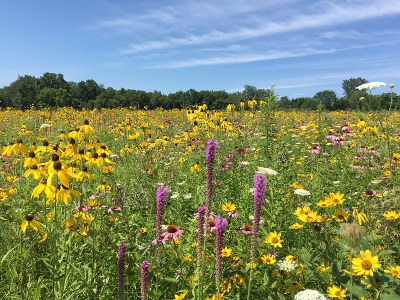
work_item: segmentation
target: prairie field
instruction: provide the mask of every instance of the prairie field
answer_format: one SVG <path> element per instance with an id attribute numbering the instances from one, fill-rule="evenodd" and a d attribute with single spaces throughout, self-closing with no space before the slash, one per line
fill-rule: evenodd
<path id="1" fill-rule="evenodd" d="M 400 217 L 400 113 L 396 111 L 363 112 L 359 111 L 279 111 L 266 102 L 251 101 L 240 106 L 229 105 L 226 110 L 212 111 L 204 105 L 180 110 L 140 110 L 135 108 L 80 110 L 68 108 L 36 110 L 0 110 L 0 225 L 0 299 L 329 299 L 400 299 L 399 221 Z"/>

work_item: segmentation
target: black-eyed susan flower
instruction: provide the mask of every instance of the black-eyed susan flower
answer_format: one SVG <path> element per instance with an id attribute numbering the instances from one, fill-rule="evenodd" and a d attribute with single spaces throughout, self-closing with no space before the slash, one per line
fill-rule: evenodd
<path id="1" fill-rule="evenodd" d="M 34 219 L 34 215 L 32 212 L 25 215 L 25 219 L 21 224 L 20 226 L 22 233 L 26 234 L 25 233 L 28 227 L 37 232 L 39 231 L 41 227 L 40 223 L 36 220 Z"/>
<path id="2" fill-rule="evenodd" d="M 6 192 L 0 190 L 0 202 L 7 200 L 8 196 Z"/>
<path id="3" fill-rule="evenodd" d="M 281 233 L 277 233 L 275 230 L 274 232 L 270 232 L 266 237 L 265 239 L 265 243 L 267 243 L 275 248 L 278 247 L 282 248 L 282 244 L 283 240 L 281 238 Z"/>
<path id="4" fill-rule="evenodd" d="M 231 248 L 225 247 L 223 249 L 222 247 L 221 253 L 221 257 L 227 257 L 231 256 L 232 250 Z"/>
<path id="5" fill-rule="evenodd" d="M 342 300 L 340 299 L 346 298 L 346 295 L 347 289 L 340 287 L 342 286 L 337 286 L 333 285 L 331 286 L 329 286 L 327 292 L 328 297 L 333 298 L 333 299 L 336 298 Z"/>
<path id="6" fill-rule="evenodd" d="M 390 275 L 396 278 L 400 279 L 400 265 L 398 265 L 394 267 L 391 267 L 387 269 L 384 270 L 385 273 Z"/>
<path id="7" fill-rule="evenodd" d="M 304 227 L 304 225 L 297 223 L 294 224 L 290 226 L 289 225 L 289 229 L 296 230 L 300 229 Z"/>
<path id="8" fill-rule="evenodd" d="M 344 210 L 337 210 L 332 217 L 334 219 L 338 222 L 343 222 L 347 220 L 349 216 L 349 212 Z"/>
<path id="9" fill-rule="evenodd" d="M 339 192 L 333 193 L 331 192 L 327 198 L 324 200 L 327 201 L 332 205 L 335 206 L 344 203 L 344 194 L 343 194 Z"/>
<path id="10" fill-rule="evenodd" d="M 378 256 L 373 256 L 371 251 L 369 250 L 364 251 L 360 250 L 360 256 L 352 259 L 352 267 L 353 271 L 356 276 L 372 276 L 375 269 L 381 268 L 381 264 L 379 262 Z"/>
<path id="11" fill-rule="evenodd" d="M 237 273 L 233 275 L 232 278 L 233 283 L 237 285 L 243 285 L 244 281 L 244 278 L 238 274 Z"/>
<path id="12" fill-rule="evenodd" d="M 383 214 L 383 216 L 387 219 L 385 220 L 391 221 L 398 220 L 396 219 L 400 218 L 400 214 L 395 211 L 389 211 Z"/>
<path id="13" fill-rule="evenodd" d="M 188 291 L 184 290 L 186 291 L 183 291 L 183 292 L 179 294 L 175 294 L 174 296 L 174 300 L 181 300 L 185 299 L 186 295 L 187 295 Z"/>
<path id="14" fill-rule="evenodd" d="M 260 256 L 260 261 L 264 264 L 271 265 L 275 263 L 276 261 L 276 260 L 275 256 L 267 254 Z"/>

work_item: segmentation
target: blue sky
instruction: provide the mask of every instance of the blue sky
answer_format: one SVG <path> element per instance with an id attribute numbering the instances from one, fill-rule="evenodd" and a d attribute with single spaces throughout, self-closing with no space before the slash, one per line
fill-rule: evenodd
<path id="1" fill-rule="evenodd" d="M 41 76 L 44 72 L 62 73 L 67 81 L 93 79 L 107 87 L 136 89 L 168 93 L 192 88 L 198 90 L 225 90 L 229 92 L 241 91 L 246 84 L 266 89 L 275 84 L 277 95 L 290 97 L 313 96 L 316 92 L 328 89 L 334 90 L 339 96 L 343 95 L 341 86 L 343 79 L 362 77 L 370 81 L 381 81 L 400 85 L 400 0 L 339 0 L 335 1 L 309 0 L 157 0 L 138 1 L 118 0 L 22 1 L 3 1 L 1 6 L 0 31 L 0 86 L 8 85 L 20 75 Z M 388 88 L 380 88 L 379 92 L 388 92 Z"/>

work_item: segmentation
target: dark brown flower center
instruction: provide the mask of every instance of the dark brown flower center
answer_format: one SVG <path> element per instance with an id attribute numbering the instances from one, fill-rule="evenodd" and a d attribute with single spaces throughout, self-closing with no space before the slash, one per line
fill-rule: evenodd
<path id="1" fill-rule="evenodd" d="M 371 261 L 367 260 L 363 260 L 362 263 L 362 268 L 365 270 L 370 270 L 372 268 L 372 264 Z"/>
<path id="2" fill-rule="evenodd" d="M 25 219 L 29 222 L 33 220 L 34 218 L 34 214 L 32 213 L 28 213 L 27 215 L 26 213 Z"/>
<path id="3" fill-rule="evenodd" d="M 53 168 L 58 171 L 59 170 L 63 169 L 62 168 L 62 165 L 60 161 L 55 161 L 53 164 Z"/>
<path id="4" fill-rule="evenodd" d="M 167 232 L 170 233 L 174 233 L 178 231 L 178 228 L 177 227 L 173 225 L 169 225 L 167 228 Z"/>

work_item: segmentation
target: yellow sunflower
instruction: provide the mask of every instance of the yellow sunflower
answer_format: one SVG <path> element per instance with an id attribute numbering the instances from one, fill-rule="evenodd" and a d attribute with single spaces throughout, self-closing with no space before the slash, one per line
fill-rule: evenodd
<path id="1" fill-rule="evenodd" d="M 360 253 L 360 257 L 353 258 L 352 261 L 352 267 L 355 275 L 358 276 L 372 276 L 374 270 L 381 267 L 381 264 L 379 263 L 378 256 L 372 256 L 372 252 L 370 250 L 362 251 L 361 249 Z"/>
<path id="2" fill-rule="evenodd" d="M 283 240 L 281 238 L 281 233 L 277 233 L 275 230 L 274 232 L 270 232 L 267 236 L 266 235 L 265 242 L 269 244 L 275 248 L 278 247 L 282 248 L 282 244 Z"/>
<path id="3" fill-rule="evenodd" d="M 339 287 L 334 285 L 329 287 L 328 286 L 327 294 L 329 298 L 335 298 L 342 299 L 346 297 L 346 295 L 347 289 L 345 289 L 340 286 Z"/>

